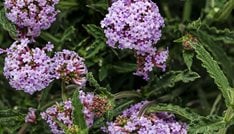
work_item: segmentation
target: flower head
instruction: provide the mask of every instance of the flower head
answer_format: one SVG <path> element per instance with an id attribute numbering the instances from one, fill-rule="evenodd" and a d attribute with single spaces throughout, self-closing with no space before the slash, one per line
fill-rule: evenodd
<path id="1" fill-rule="evenodd" d="M 84 63 L 84 59 L 80 57 L 79 56 L 78 54 L 73 51 L 65 50 L 61 51 L 63 52 L 57 52 L 53 58 L 54 65 L 56 77 L 57 79 L 61 79 L 60 78 L 66 81 L 67 83 L 72 82 L 80 86 L 84 86 L 86 82 L 86 80 L 85 76 L 87 73 L 87 69 Z"/>
<path id="2" fill-rule="evenodd" d="M 20 37 L 38 37 L 42 29 L 44 30 L 49 28 L 54 21 L 56 20 L 56 16 L 58 12 L 55 8 L 55 5 L 58 4 L 59 0 L 5 0 L 4 5 L 6 9 L 6 14 L 7 18 L 17 26 L 17 29 Z"/>
<path id="3" fill-rule="evenodd" d="M 147 80 L 149 79 L 149 74 L 153 69 L 155 67 L 162 69 L 162 71 L 165 71 L 166 69 L 166 61 L 169 53 L 168 50 L 163 50 L 165 51 L 159 51 L 154 54 L 150 54 L 145 56 L 139 55 L 137 55 L 137 70 L 134 74 L 138 76 L 143 76 L 144 79 Z"/>
<path id="4" fill-rule="evenodd" d="M 30 48 L 29 45 L 30 41 L 27 39 L 22 39 L 19 41 L 15 41 L 7 51 L 6 53 L 7 55 L 5 59 L 4 70 L 4 76 L 8 79 L 11 86 L 17 90 L 23 90 L 27 93 L 32 94 L 37 91 L 39 91 L 45 88 L 52 82 L 54 77 L 53 74 L 53 69 L 51 65 L 51 58 L 47 56 L 46 51 L 39 48 Z"/>
<path id="5" fill-rule="evenodd" d="M 35 123 L 36 121 L 36 112 L 35 114 L 36 110 L 37 109 L 31 108 L 30 107 L 27 115 L 26 114 L 25 121 L 27 123 Z"/>
<path id="6" fill-rule="evenodd" d="M 78 127 L 73 124 L 72 117 L 73 110 L 72 103 L 70 100 L 68 100 L 57 104 L 50 107 L 44 112 L 41 113 L 41 117 L 48 123 L 51 129 L 52 133 L 56 134 L 59 133 L 65 133 L 65 130 L 64 130 L 60 127 L 58 123 L 56 123 L 56 119 L 58 119 L 58 121 L 67 127 L 69 131 L 78 130 L 77 128 Z M 78 97 L 83 105 L 83 112 L 86 122 L 87 126 L 90 127 L 94 124 L 93 123 L 95 117 L 99 117 L 105 113 L 103 112 L 105 112 L 110 109 L 110 106 L 107 99 L 103 100 L 99 98 L 103 98 L 98 95 L 94 95 L 93 93 L 86 93 L 81 90 L 79 92 L 79 97 Z M 98 102 L 100 103 L 101 104 L 97 105 Z M 97 101 L 96 103 L 96 100 L 98 100 L 100 101 Z"/>
<path id="7" fill-rule="evenodd" d="M 126 48 L 135 50 L 139 53 L 143 54 L 148 53 L 154 53 L 156 49 L 152 46 L 159 40 L 161 36 L 161 29 L 164 25 L 164 21 L 162 17 L 159 12 L 157 5 L 150 0 L 118 0 L 112 4 L 112 6 L 108 9 L 109 13 L 106 16 L 101 22 L 101 27 L 104 28 L 104 31 L 107 38 L 107 44 L 112 47 L 117 47 L 121 49 L 126 49 Z"/>
<path id="8" fill-rule="evenodd" d="M 167 113 L 163 112 L 159 113 L 152 113 L 144 115 L 139 117 L 138 115 L 140 110 L 143 106 L 144 104 L 148 103 L 147 101 L 143 101 L 143 102 L 138 103 L 123 111 L 122 115 L 118 116 L 114 122 L 109 122 L 107 123 L 107 127 L 102 128 L 104 132 L 108 133 L 109 134 L 116 134 L 114 133 L 125 134 L 133 133 L 142 134 L 156 134 L 154 133 L 161 134 L 170 134 L 168 133 L 177 134 L 186 134 L 187 132 L 187 127 L 185 123 L 180 122 L 176 121 L 174 115 L 172 114 Z"/>

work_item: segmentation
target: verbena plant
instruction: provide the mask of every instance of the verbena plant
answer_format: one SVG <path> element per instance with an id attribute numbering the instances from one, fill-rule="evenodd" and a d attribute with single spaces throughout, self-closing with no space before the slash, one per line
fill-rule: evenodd
<path id="1" fill-rule="evenodd" d="M 145 128 L 143 120 L 153 123 L 151 133 L 159 133 L 157 123 L 165 126 L 159 129 L 171 134 L 179 128 L 178 133 L 205 134 L 218 134 L 233 133 L 234 115 L 234 46 L 233 16 L 234 0 L 152 0 L 158 6 L 145 8 L 142 3 L 137 6 L 136 14 L 141 11 L 140 6 L 145 14 L 140 14 L 142 20 L 137 17 L 123 19 L 121 15 L 134 9 L 127 9 L 129 5 L 139 2 L 154 4 L 149 0 L 63 0 L 58 1 L 54 0 L 34 0 L 35 9 L 49 14 L 38 15 L 31 20 L 24 23 L 11 12 L 27 13 L 26 18 L 33 6 L 24 5 L 20 11 L 12 8 L 28 1 L 1 0 L 0 23 L 1 67 L 0 88 L 0 133 L 52 133 L 76 133 L 80 134 L 95 133 L 118 133 L 110 126 L 111 122 L 122 131 L 121 127 L 125 127 L 124 132 L 134 129 L 130 133 L 144 133 L 140 129 Z M 152 15 L 155 20 L 143 20 L 146 15 Z M 117 32 L 115 25 L 121 25 L 122 33 Z M 113 14 L 105 15 L 116 10 L 120 15 Z M 132 128 L 128 123 L 132 116 Z M 117 23 L 120 17 L 123 24 Z M 174 130 L 171 124 L 177 124 Z M 141 40 L 144 36 L 148 40 Z M 151 25 L 152 29 L 147 31 Z M 139 26 L 139 30 L 134 29 Z M 122 6 L 121 2 L 125 2 Z M 119 7 L 118 11 L 115 7 Z"/>

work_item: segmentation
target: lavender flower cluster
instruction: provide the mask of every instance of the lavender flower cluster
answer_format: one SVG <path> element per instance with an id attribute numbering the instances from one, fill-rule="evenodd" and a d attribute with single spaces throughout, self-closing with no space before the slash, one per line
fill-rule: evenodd
<path id="1" fill-rule="evenodd" d="M 160 68 L 165 69 L 165 59 L 167 59 L 167 54 L 164 54 L 158 57 L 158 52 L 156 47 L 153 46 L 160 40 L 161 34 L 161 29 L 164 25 L 164 21 L 162 17 L 159 12 L 157 5 L 150 0 L 116 0 L 108 10 L 110 12 L 106 16 L 101 22 L 101 26 L 104 30 L 104 32 L 107 38 L 107 44 L 114 48 L 116 47 L 120 49 L 131 49 L 135 51 L 137 57 L 143 57 L 144 62 L 137 64 L 142 67 L 136 71 L 135 75 L 143 76 L 147 81 L 148 77 L 148 73 L 153 70 L 151 69 L 155 66 Z M 156 63 L 160 62 L 160 65 Z"/>
<path id="2" fill-rule="evenodd" d="M 72 110 L 73 112 L 72 102 L 69 100 L 62 102 L 57 104 L 50 107 L 44 112 L 41 113 L 41 117 L 48 123 L 52 133 L 57 134 L 61 134 L 65 133 L 66 130 L 65 129 L 60 127 L 57 121 L 58 121 L 67 127 L 68 131 L 70 128 L 74 128 L 73 122 L 72 119 Z M 96 99 L 101 97 L 97 95 L 95 95 L 92 93 L 86 93 L 81 90 L 79 92 L 79 98 L 84 107 L 83 111 L 86 121 L 87 126 L 90 127 L 93 125 L 94 118 L 97 116 L 100 116 L 110 108 L 110 105 L 109 105 L 107 100 L 105 99 L 98 103 L 102 105 L 102 107 L 101 107 L 98 105 L 96 105 Z M 100 111 L 100 109 L 102 113 L 100 114 L 96 112 L 99 111 Z"/>
<path id="3" fill-rule="evenodd" d="M 114 122 L 111 122 L 107 123 L 107 127 L 102 128 L 104 132 L 105 132 L 109 134 L 127 134 L 131 133 L 144 134 L 187 134 L 187 127 L 185 123 L 179 122 L 175 120 L 175 115 L 164 112 L 158 113 L 151 113 L 140 117 L 138 116 L 139 112 L 139 111 L 147 101 L 143 101 L 143 102 L 138 103 L 123 111 L 122 115 L 118 116 Z"/>
<path id="4" fill-rule="evenodd" d="M 64 50 L 61 52 L 57 52 L 53 58 L 52 60 L 54 64 L 56 78 L 58 79 L 62 78 L 64 80 L 68 83 L 72 81 L 74 83 L 81 86 L 84 86 L 85 82 L 86 84 L 86 80 L 85 76 L 87 73 L 87 69 L 84 63 L 84 59 L 78 56 L 74 51 Z"/>
<path id="5" fill-rule="evenodd" d="M 39 36 L 42 29 L 44 30 L 49 28 L 54 21 L 56 20 L 56 16 L 58 12 L 55 8 L 55 5 L 58 4 L 59 0 L 5 0 L 4 5 L 6 10 L 6 14 L 7 18 L 17 26 L 18 32 L 20 38 L 26 38 L 24 37 L 33 38 Z"/>
<path id="6" fill-rule="evenodd" d="M 25 118 L 25 122 L 28 123 L 35 123 L 36 121 L 36 109 L 32 108 L 30 108 L 29 107 L 28 112 Z"/>
<path id="7" fill-rule="evenodd" d="M 82 88 L 85 84 L 86 80 L 85 76 L 87 72 L 87 69 L 82 58 L 77 55 L 74 51 L 64 50 L 61 52 L 57 52 L 54 57 L 50 58 L 46 53 L 48 51 L 52 51 L 53 45 L 49 42 L 43 49 L 37 48 L 29 48 L 30 42 L 28 39 L 21 39 L 20 41 L 16 41 L 12 44 L 10 48 L 6 50 L 6 55 L 4 69 L 4 76 L 8 79 L 11 86 L 17 90 L 24 90 L 24 92 L 31 94 L 35 93 L 36 91 L 40 91 L 45 88 L 55 79 L 62 79 L 68 83 L 72 82 L 76 84 Z"/>
<path id="8" fill-rule="evenodd" d="M 39 48 L 34 48 L 32 49 L 28 46 L 30 41 L 27 39 L 22 39 L 19 41 L 15 41 L 6 52 L 7 55 L 5 59 L 4 72 L 4 76 L 8 79 L 11 86 L 17 90 L 23 90 L 27 93 L 32 94 L 37 91 L 39 91 L 43 89 L 49 85 L 49 83 L 53 81 L 53 70 L 51 62 L 51 58 L 46 55 L 46 50 L 47 49 L 43 50 Z M 49 42 L 47 45 L 51 45 Z"/>

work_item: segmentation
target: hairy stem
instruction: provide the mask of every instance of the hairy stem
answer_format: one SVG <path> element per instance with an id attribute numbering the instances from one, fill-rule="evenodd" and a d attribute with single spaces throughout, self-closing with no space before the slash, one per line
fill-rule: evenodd
<path id="1" fill-rule="evenodd" d="M 66 89 L 65 85 L 65 81 L 63 79 L 61 83 L 61 88 L 62 100 L 64 101 L 68 100 L 67 99 L 65 92 L 65 87 Z"/>
<path id="2" fill-rule="evenodd" d="M 192 7 L 192 0 L 186 0 L 185 3 L 183 11 L 183 21 L 187 21 L 190 20 L 191 13 Z"/>

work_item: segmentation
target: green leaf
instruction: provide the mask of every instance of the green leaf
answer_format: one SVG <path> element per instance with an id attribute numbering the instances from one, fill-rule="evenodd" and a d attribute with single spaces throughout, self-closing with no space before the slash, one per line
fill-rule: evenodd
<path id="1" fill-rule="evenodd" d="M 15 25 L 14 25 L 6 18 L 5 14 L 5 10 L 3 8 L 0 12 L 0 24 L 2 25 L 3 29 L 9 32 L 10 36 L 14 39 L 18 38 L 17 37 L 17 33 Z"/>
<path id="2" fill-rule="evenodd" d="M 231 101 L 229 95 L 230 95 L 228 90 L 232 89 L 231 88 L 228 81 L 227 77 L 226 77 L 216 61 L 213 58 L 208 51 L 204 48 L 202 44 L 198 42 L 192 42 L 191 45 L 194 49 L 197 54 L 196 57 L 200 60 L 202 61 L 202 66 L 206 69 L 210 76 L 211 77 L 213 78 L 216 84 L 221 91 L 224 97 L 227 99 L 228 103 L 229 105 Z"/>
<path id="3" fill-rule="evenodd" d="M 83 26 L 87 32 L 91 35 L 96 39 L 100 39 L 105 40 L 105 38 L 104 34 L 103 29 L 99 27 L 94 24 L 86 24 L 88 25 L 83 25 Z"/>
<path id="4" fill-rule="evenodd" d="M 188 108 L 183 108 L 179 106 L 170 104 L 165 104 L 157 103 L 155 104 L 151 104 L 146 110 L 147 113 L 156 112 L 168 112 L 176 114 L 181 116 L 182 117 L 191 121 L 193 121 L 193 120 L 202 118 L 203 117 L 198 114 L 192 111 Z"/>
<path id="5" fill-rule="evenodd" d="M 16 110 L 8 109 L 6 110 L 0 110 L 0 119 L 2 117 L 6 117 L 19 116 L 20 115 L 20 111 Z"/>
<path id="6" fill-rule="evenodd" d="M 233 67 L 230 63 L 229 57 L 227 55 L 225 50 L 223 49 L 222 44 L 223 43 L 218 43 L 217 41 L 213 40 L 212 36 L 208 35 L 210 34 L 202 31 L 198 31 L 200 32 L 194 33 L 199 39 L 205 47 L 206 48 L 207 48 L 217 62 L 222 68 L 229 81 L 232 81 L 233 86 L 234 84 L 234 79 L 232 77 L 234 73 Z M 234 36 L 233 37 L 234 39 Z"/>
<path id="7" fill-rule="evenodd" d="M 193 51 L 188 51 L 184 50 L 183 53 L 183 55 L 184 61 L 188 69 L 191 71 L 191 68 L 193 61 L 194 54 Z"/>
<path id="8" fill-rule="evenodd" d="M 161 94 L 162 91 L 163 93 L 163 89 L 169 90 L 167 89 L 170 87 L 174 87 L 174 85 L 178 82 L 182 82 L 187 83 L 193 81 L 198 78 L 200 78 L 200 76 L 195 72 L 193 72 L 186 70 L 182 71 L 172 71 L 168 72 L 165 74 L 160 78 L 155 81 L 153 81 L 148 85 L 145 87 L 144 87 L 147 91 L 146 96 L 149 96 L 153 94 L 155 95 L 157 94 Z M 151 84 L 152 83 L 154 84 Z"/>
<path id="9" fill-rule="evenodd" d="M 76 90 L 73 95 L 72 102 L 72 104 L 74 108 L 72 116 L 73 118 L 73 123 L 78 126 L 80 127 L 78 128 L 82 129 L 80 130 L 87 129 L 87 127 L 85 119 L 83 112 L 83 104 L 80 102 L 79 97 L 79 92 L 80 91 Z"/>
<path id="10" fill-rule="evenodd" d="M 50 85 L 49 87 L 48 87 L 42 91 L 42 92 L 39 103 L 38 108 L 39 110 L 41 107 L 42 106 L 46 103 L 47 103 L 47 98 L 48 98 L 51 87 Z"/>
<path id="11" fill-rule="evenodd" d="M 91 4 L 87 5 L 87 7 L 95 11 L 99 12 L 103 15 L 105 15 L 106 11 L 107 11 L 108 5 L 107 3 L 99 3 L 95 4 Z"/>
<path id="12" fill-rule="evenodd" d="M 99 80 L 102 81 L 108 76 L 108 67 L 106 65 L 102 66 L 99 70 Z"/>
<path id="13" fill-rule="evenodd" d="M 119 92 L 115 94 L 114 95 L 114 99 L 118 99 L 125 98 L 135 97 L 140 98 L 141 96 L 141 94 L 139 92 L 135 91 L 122 91 L 120 92 Z"/>
<path id="14" fill-rule="evenodd" d="M 65 42 L 67 40 L 71 41 L 71 38 L 70 37 L 75 34 L 75 30 L 77 30 L 73 27 L 75 26 L 71 26 L 65 30 L 61 39 L 61 42 Z"/>
<path id="15" fill-rule="evenodd" d="M 218 29 L 215 27 L 210 27 L 206 25 L 205 25 L 202 31 L 200 32 L 206 32 L 209 37 L 213 39 L 215 41 L 221 41 L 225 43 L 226 44 L 234 44 L 234 31 L 231 30 L 226 28 L 221 30 L 222 29 Z"/>
<path id="16" fill-rule="evenodd" d="M 199 118 L 200 119 L 194 118 L 194 119 L 189 125 L 189 127 L 188 132 L 192 134 L 214 134 L 218 133 L 218 131 L 226 127 L 226 125 L 224 121 L 222 121 L 222 118 L 218 116 L 207 116 L 209 117 L 205 117 Z"/>
<path id="17" fill-rule="evenodd" d="M 228 18 L 230 15 L 234 7 L 234 1 L 232 0 L 228 0 L 224 5 L 221 9 L 220 7 L 220 10 L 214 15 L 214 19 L 217 21 L 222 21 Z"/>
<path id="18" fill-rule="evenodd" d="M 86 59 L 91 58 L 96 56 L 96 54 L 97 54 L 106 47 L 106 45 L 104 41 L 99 39 L 96 40 L 90 45 L 91 46 L 86 49 L 88 55 L 84 58 Z"/>

